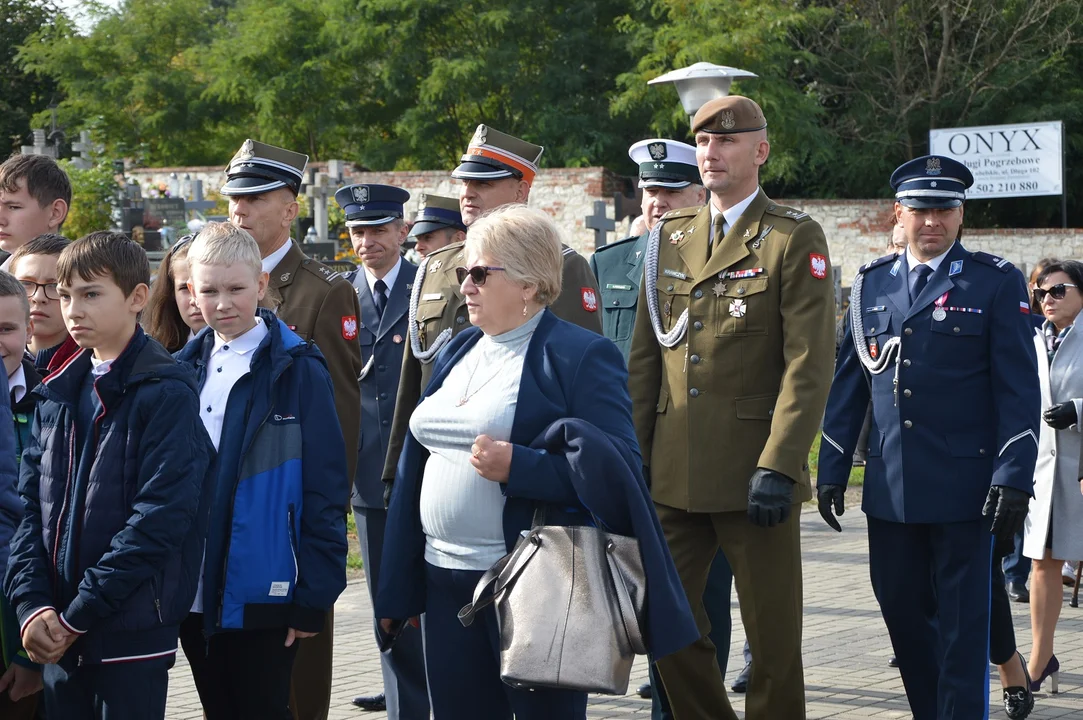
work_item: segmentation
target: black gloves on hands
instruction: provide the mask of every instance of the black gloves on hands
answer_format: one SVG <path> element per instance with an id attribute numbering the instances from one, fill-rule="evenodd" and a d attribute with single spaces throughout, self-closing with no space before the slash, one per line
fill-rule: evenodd
<path id="1" fill-rule="evenodd" d="M 1074 402 L 1070 401 L 1049 407 L 1043 414 L 1043 418 L 1047 425 L 1057 430 L 1061 430 L 1066 429 L 1077 423 L 1078 419 L 1075 404 Z"/>
<path id="2" fill-rule="evenodd" d="M 841 526 L 836 517 L 844 515 L 844 502 L 845 488 L 840 485 L 825 485 L 817 485 L 817 495 L 819 511 L 825 522 L 837 532 L 841 532 Z M 832 506 L 835 512 L 832 513 Z"/>
<path id="3" fill-rule="evenodd" d="M 782 474 L 765 468 L 757 468 L 749 482 L 748 503 L 748 517 L 752 523 L 761 527 L 772 527 L 786 521 L 790 514 L 793 501 L 794 481 Z"/>
<path id="4" fill-rule="evenodd" d="M 1012 541 L 1014 537 L 1023 527 L 1029 507 L 1030 496 L 1025 492 L 1006 486 L 992 486 L 989 491 L 983 511 L 983 516 L 993 516 L 991 531 L 996 537 L 998 545 L 1002 546 Z"/>

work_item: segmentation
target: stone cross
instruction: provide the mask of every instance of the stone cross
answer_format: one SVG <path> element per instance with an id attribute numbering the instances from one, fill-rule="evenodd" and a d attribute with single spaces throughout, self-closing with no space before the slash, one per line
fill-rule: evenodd
<path id="1" fill-rule="evenodd" d="M 328 219 L 327 208 L 328 198 L 332 197 L 341 184 L 345 161 L 331 159 L 328 163 L 328 173 L 322 173 L 311 172 L 309 181 L 305 190 L 306 195 L 311 201 L 314 224 L 319 242 L 328 242 Z"/>
<path id="2" fill-rule="evenodd" d="M 197 179 L 190 182 L 191 192 L 191 199 L 186 201 L 186 210 L 202 212 L 215 208 L 216 202 L 210 201 L 204 198 L 202 180 Z"/>
<path id="3" fill-rule="evenodd" d="M 78 157 L 72 158 L 72 165 L 79 169 L 90 169 L 93 165 L 92 155 L 101 150 L 100 146 L 93 144 L 89 131 L 81 131 L 79 138 L 76 142 L 72 143 L 72 150 L 78 153 Z"/>
<path id="4" fill-rule="evenodd" d="M 595 234 L 595 249 L 603 247 L 607 241 L 607 233 L 616 229 L 616 222 L 608 218 L 606 212 L 606 203 L 603 201 L 594 201 L 593 206 L 593 214 L 585 217 L 585 226 L 590 229 L 593 229 Z"/>
<path id="5" fill-rule="evenodd" d="M 28 146 L 24 144 L 21 148 L 21 153 L 25 155 L 45 155 L 55 159 L 57 156 L 57 148 L 47 143 L 45 129 L 32 129 L 33 144 Z"/>

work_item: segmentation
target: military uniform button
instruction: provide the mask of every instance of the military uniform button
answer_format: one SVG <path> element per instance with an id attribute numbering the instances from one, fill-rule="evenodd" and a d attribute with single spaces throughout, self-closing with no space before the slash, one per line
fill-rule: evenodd
<path id="1" fill-rule="evenodd" d="M 700 391 L 696 388 L 691 388 L 689 392 L 690 396 L 694 398 L 699 396 Z"/>
<path id="2" fill-rule="evenodd" d="M 694 329 L 698 330 L 702 330 L 704 326 L 703 327 L 703 323 L 700 321 L 696 321 L 693 326 L 694 326 Z"/>
<path id="3" fill-rule="evenodd" d="M 690 362 L 693 364 L 699 364 L 700 360 L 700 356 L 694 354 L 690 356 Z"/>
<path id="4" fill-rule="evenodd" d="M 876 328 L 874 327 L 868 329 L 870 333 L 874 333 L 876 332 Z"/>
<path id="5" fill-rule="evenodd" d="M 671 292 L 674 290 L 674 286 L 675 285 L 671 284 L 667 286 L 667 290 Z"/>
<path id="6" fill-rule="evenodd" d="M 385 419 L 381 421 L 381 423 L 383 426 L 387 426 L 389 425 L 389 421 L 386 419 Z"/>
<path id="7" fill-rule="evenodd" d="M 461 316 L 458 316 L 455 321 L 457 325 L 461 325 L 465 323 L 465 318 Z"/>
<path id="8" fill-rule="evenodd" d="M 737 295 L 741 295 L 745 294 L 745 288 L 740 286 L 737 290 Z"/>
<path id="9" fill-rule="evenodd" d="M 905 328 L 904 330 L 904 334 L 908 336 L 911 335 L 913 331 L 912 328 Z"/>
<path id="10" fill-rule="evenodd" d="M 377 368 L 378 371 L 384 371 L 386 370 L 386 366 L 384 365 L 379 365 Z"/>
<path id="11" fill-rule="evenodd" d="M 619 300 L 614 300 L 612 303 L 613 306 L 619 306 Z"/>
<path id="12" fill-rule="evenodd" d="M 955 333 L 959 333 L 960 331 L 960 327 L 957 326 L 953 328 L 953 332 Z"/>
<path id="13" fill-rule="evenodd" d="M 387 393 L 380 393 L 379 398 L 382 400 L 386 400 L 388 396 Z"/>
<path id="14" fill-rule="evenodd" d="M 908 397 L 907 398 L 911 397 L 911 390 L 907 389 L 906 388 L 903 392 L 904 397 Z"/>
<path id="15" fill-rule="evenodd" d="M 902 363 L 904 367 L 910 367 L 911 363 L 912 362 L 908 359 L 904 359 Z"/>
<path id="16" fill-rule="evenodd" d="M 694 297 L 697 299 L 702 298 L 703 292 L 702 294 L 702 290 L 697 289 L 694 294 Z"/>
<path id="17" fill-rule="evenodd" d="M 979 449 L 979 455 L 984 455 L 986 454 L 986 450 L 983 448 Z"/>
<path id="18" fill-rule="evenodd" d="M 905 420 L 903 424 L 905 428 L 909 429 L 910 428 L 912 427 L 912 422 L 908 420 Z"/>

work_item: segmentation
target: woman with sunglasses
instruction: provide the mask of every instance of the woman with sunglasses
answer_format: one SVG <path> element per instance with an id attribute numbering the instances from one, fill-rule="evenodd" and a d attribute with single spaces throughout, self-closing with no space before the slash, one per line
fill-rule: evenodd
<path id="1" fill-rule="evenodd" d="M 1054 634 L 1063 600 L 1061 568 L 1065 559 L 1083 558 L 1083 484 L 1080 479 L 1083 444 L 1079 423 L 1083 407 L 1083 335 L 1072 330 L 1083 305 L 1083 262 L 1061 261 L 1048 265 L 1039 276 L 1032 296 L 1041 308 L 1046 323 L 1034 335 L 1041 383 L 1044 424 L 1041 428 L 1038 458 L 1035 470 L 1034 493 L 1025 525 L 1024 554 L 1033 559 L 1030 594 L 1033 644 L 1029 667 L 1033 691 L 1039 690 L 1045 679 L 1052 677 L 1052 692 L 1058 692 L 1059 664 L 1053 649 Z"/>
<path id="2" fill-rule="evenodd" d="M 518 689 L 500 681 L 500 629 L 491 610 L 479 611 L 471 626 L 465 628 L 456 616 L 469 603 L 483 574 L 513 548 L 540 508 L 547 524 L 584 525 L 597 521 L 611 531 L 638 537 L 646 569 L 649 615 L 666 621 L 643 619 L 657 654 L 672 652 L 698 637 L 645 487 L 622 354 L 610 340 L 557 318 L 547 307 L 561 292 L 562 254 L 557 228 L 545 214 L 522 205 L 506 205 L 472 224 L 457 273 L 473 327 L 458 334 L 436 358 L 432 379 L 411 418 L 390 501 L 380 580 L 375 605 L 386 646 L 407 620 L 425 614 L 426 665 L 435 720 L 537 720 L 586 718 L 586 692 L 569 689 Z M 650 522 L 618 529 L 609 523 L 616 509 L 638 508 Z M 589 452 L 606 453 L 609 463 L 596 473 L 582 473 Z M 593 438 L 588 448 L 560 440 L 578 432 Z"/>
<path id="3" fill-rule="evenodd" d="M 182 237 L 172 246 L 160 265 L 149 296 L 144 325 L 147 334 L 159 341 L 171 354 L 177 352 L 207 324 L 199 309 L 191 300 L 191 294 L 187 285 L 189 278 L 187 255 L 194 235 L 187 235 Z"/>

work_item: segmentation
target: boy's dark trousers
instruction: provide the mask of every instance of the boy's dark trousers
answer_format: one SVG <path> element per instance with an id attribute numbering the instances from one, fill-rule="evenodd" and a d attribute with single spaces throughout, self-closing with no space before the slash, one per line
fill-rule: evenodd
<path id="1" fill-rule="evenodd" d="M 181 624 L 180 641 L 191 668 L 206 720 L 292 720 L 289 704 L 291 672 L 298 645 L 296 641 L 288 648 L 284 646 L 287 630 L 283 628 L 256 630 L 225 631 L 212 635 L 208 642 L 203 633 L 203 615 L 191 612 Z"/>
<path id="2" fill-rule="evenodd" d="M 85 665 L 68 669 L 56 664 L 44 665 L 45 707 L 47 717 L 68 720 L 164 720 L 168 685 L 168 672 L 175 662 L 175 653 L 163 657 L 129 662 Z"/>

